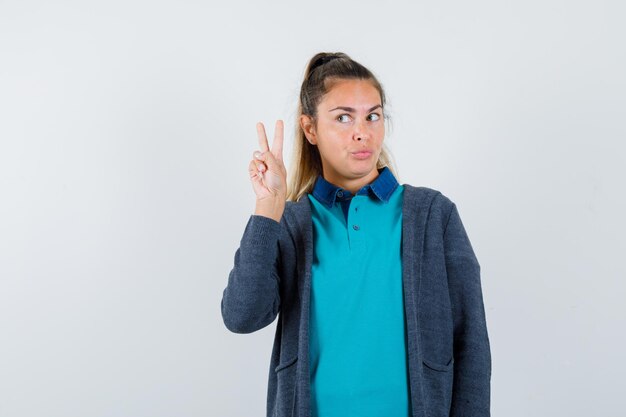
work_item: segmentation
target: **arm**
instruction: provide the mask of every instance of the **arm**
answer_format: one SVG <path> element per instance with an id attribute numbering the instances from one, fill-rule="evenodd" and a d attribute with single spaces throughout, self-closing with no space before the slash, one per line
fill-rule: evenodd
<path id="1" fill-rule="evenodd" d="M 223 321 L 228 329 L 236 333 L 250 333 L 269 325 L 276 317 L 280 310 L 279 279 L 277 270 L 279 254 L 278 243 L 281 227 L 280 223 L 271 218 L 259 215 L 251 215 L 247 224 L 240 245 L 235 254 L 234 261 L 234 266 L 229 275 L 227 286 L 224 291 L 221 306 Z"/>
<path id="2" fill-rule="evenodd" d="M 279 275 L 278 271 L 280 255 L 278 242 L 282 228 L 281 222 L 286 203 L 287 186 L 286 181 L 286 171 L 282 158 L 283 132 L 284 127 L 282 120 L 277 120 L 273 145 L 270 151 L 263 123 L 257 123 L 257 132 L 261 151 L 254 152 L 254 158 L 250 161 L 248 169 L 250 177 L 256 196 L 256 212 L 250 217 L 234 259 L 234 266 L 229 275 L 228 284 L 224 291 L 221 306 L 222 317 L 227 328 L 236 333 L 250 333 L 265 327 L 275 319 L 280 309 Z"/>
<path id="3" fill-rule="evenodd" d="M 477 260 L 455 204 L 453 204 L 444 234 L 444 247 L 454 326 L 454 377 L 450 417 L 490 417 L 490 394 L 491 358 L 480 278 L 480 266 Z"/>

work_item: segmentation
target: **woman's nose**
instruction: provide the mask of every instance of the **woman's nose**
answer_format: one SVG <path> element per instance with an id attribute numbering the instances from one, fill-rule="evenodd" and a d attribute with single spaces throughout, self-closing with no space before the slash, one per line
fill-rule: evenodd
<path id="1" fill-rule="evenodd" d="M 365 121 L 359 121 L 355 122 L 353 134 L 353 139 L 361 141 L 367 138 L 369 138 L 369 134 L 366 123 Z"/>

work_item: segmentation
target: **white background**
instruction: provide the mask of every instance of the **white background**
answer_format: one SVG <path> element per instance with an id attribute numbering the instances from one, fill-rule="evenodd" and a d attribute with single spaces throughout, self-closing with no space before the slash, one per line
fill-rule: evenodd
<path id="1" fill-rule="evenodd" d="M 285 158 L 289 162 L 299 86 L 307 61 L 318 51 L 343 51 L 372 70 L 386 89 L 393 126 L 386 140 L 399 166 L 399 182 L 438 189 L 457 204 L 481 266 L 483 289 L 493 359 L 492 408 L 493 416 L 623 416 L 626 269 L 625 214 L 626 8 L 620 1 L 454 1 L 390 2 L 358 0 L 301 2 L 119 1 L 0 1 L 0 417 L 201 416 L 264 416 L 270 354 L 276 323 L 248 336 L 230 333 L 221 322 L 220 302 L 237 246 L 255 202 L 246 167 L 257 144 L 255 122 L 264 121 L 271 135 L 276 118 L 286 120 Z"/>

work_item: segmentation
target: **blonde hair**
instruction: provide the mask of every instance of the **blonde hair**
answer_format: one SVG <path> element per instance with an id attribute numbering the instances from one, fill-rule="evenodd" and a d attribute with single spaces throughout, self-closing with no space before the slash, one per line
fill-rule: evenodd
<path id="1" fill-rule="evenodd" d="M 300 95 L 295 127 L 295 138 L 292 156 L 292 162 L 289 173 L 287 196 L 287 201 L 297 201 L 303 196 L 312 191 L 317 176 L 322 174 L 322 163 L 318 148 L 307 140 L 299 121 L 301 115 L 309 115 L 316 124 L 317 106 L 327 92 L 331 90 L 335 82 L 344 79 L 361 79 L 370 81 L 380 94 L 384 117 L 388 120 L 388 115 L 384 112 L 386 99 L 382 85 L 370 71 L 344 53 L 318 53 L 308 62 L 300 91 Z M 377 169 L 387 167 L 397 176 L 391 153 L 384 143 L 377 164 Z"/>

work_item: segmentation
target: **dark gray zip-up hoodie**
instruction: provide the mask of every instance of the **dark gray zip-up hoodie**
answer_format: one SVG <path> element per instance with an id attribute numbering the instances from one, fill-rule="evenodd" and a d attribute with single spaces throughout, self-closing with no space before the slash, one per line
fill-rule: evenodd
<path id="1" fill-rule="evenodd" d="M 402 265 L 404 303 L 405 307 L 411 408 L 413 417 L 490 417 L 490 402 L 491 357 L 480 278 L 480 267 L 455 205 L 450 199 L 437 190 L 403 184 Z M 267 417 L 310 417 L 309 332 L 309 309 L 313 252 L 312 222 L 309 198 L 302 198 L 296 202 L 288 201 L 280 223 L 264 216 L 250 215 L 222 297 L 221 310 L 226 327 L 236 333 L 250 333 L 269 325 L 278 315 L 278 320 L 270 364 L 268 386 Z"/>

